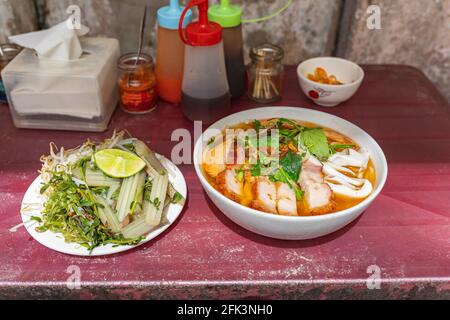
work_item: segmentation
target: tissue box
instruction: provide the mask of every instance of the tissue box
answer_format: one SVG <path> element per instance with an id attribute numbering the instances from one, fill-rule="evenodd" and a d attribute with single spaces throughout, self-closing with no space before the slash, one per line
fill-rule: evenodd
<path id="1" fill-rule="evenodd" d="M 118 40 L 105 38 L 85 38 L 80 39 L 83 50 L 83 54 L 80 59 L 65 61 L 39 59 L 34 51 L 29 49 L 24 49 L 1 73 L 4 83 L 11 112 L 15 126 L 21 128 L 53 129 L 58 130 L 93 131 L 105 131 L 118 102 L 118 80 L 117 62 L 120 54 Z"/>

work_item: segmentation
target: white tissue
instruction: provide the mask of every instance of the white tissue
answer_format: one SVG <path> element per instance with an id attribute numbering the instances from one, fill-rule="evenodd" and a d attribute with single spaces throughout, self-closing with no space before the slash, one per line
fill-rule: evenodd
<path id="1" fill-rule="evenodd" d="M 19 118 L 28 121 L 34 117 L 40 128 L 50 126 L 45 120 L 57 117 L 61 127 L 69 128 L 67 123 L 72 123 L 72 117 L 88 120 L 84 122 L 79 121 L 74 123 L 70 128 L 76 127 L 80 129 L 80 124 L 101 123 L 109 120 L 108 116 L 113 112 L 118 100 L 118 76 L 117 61 L 119 57 L 119 43 L 117 39 L 81 37 L 79 42 L 86 53 L 78 59 L 70 61 L 63 61 L 44 59 L 39 59 L 32 49 L 24 49 L 2 72 L 2 76 L 12 109 Z"/>
<path id="2" fill-rule="evenodd" d="M 50 28 L 50 29 L 8 37 L 10 41 L 16 44 L 26 48 L 34 49 L 40 58 L 68 61 L 69 60 L 79 59 L 83 52 L 79 37 L 86 35 L 89 31 L 89 27 L 83 26 L 79 29 L 74 29 L 70 27 L 71 23 L 69 19 Z"/>

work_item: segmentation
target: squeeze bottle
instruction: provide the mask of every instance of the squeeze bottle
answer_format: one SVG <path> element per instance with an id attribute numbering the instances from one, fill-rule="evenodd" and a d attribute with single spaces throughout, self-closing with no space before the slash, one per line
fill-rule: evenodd
<path id="1" fill-rule="evenodd" d="M 177 104 L 181 102 L 181 88 L 184 66 L 185 45 L 178 36 L 178 28 L 181 15 L 184 8 L 180 7 L 179 0 L 170 0 L 170 5 L 159 9 L 157 13 L 158 28 L 157 35 L 157 58 L 156 69 L 157 87 L 159 95 L 162 99 L 170 103 Z M 187 24 L 192 21 L 192 12 L 189 10 L 186 14 L 182 27 L 185 28 Z"/>
<path id="2" fill-rule="evenodd" d="M 197 120 L 209 124 L 229 114 L 231 110 L 231 105 L 229 87 L 227 79 L 222 36 L 222 29 L 220 25 L 208 20 L 208 0 L 191 0 L 184 10 L 179 23 L 179 36 L 186 45 L 185 52 L 185 58 L 184 73 L 182 85 L 182 109 L 186 117 L 193 121 Z M 183 34 L 183 23 L 184 17 L 190 8 L 197 6 L 199 11 L 199 20 L 187 25 Z"/>
<path id="3" fill-rule="evenodd" d="M 208 11 L 209 20 L 217 23 L 221 25 L 223 29 L 222 33 L 224 45 L 225 58 L 229 85 L 232 98 L 237 98 L 243 95 L 245 91 L 246 75 L 246 70 L 244 62 L 242 27 L 242 10 L 240 7 L 230 4 L 230 0 L 221 0 L 219 4 L 212 6 Z"/>

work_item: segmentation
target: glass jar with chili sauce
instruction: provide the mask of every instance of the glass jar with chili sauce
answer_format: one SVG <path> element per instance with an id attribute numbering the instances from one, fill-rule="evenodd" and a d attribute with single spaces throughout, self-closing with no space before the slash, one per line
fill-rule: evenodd
<path id="1" fill-rule="evenodd" d="M 154 65 L 153 58 L 149 55 L 141 53 L 139 57 L 135 52 L 121 56 L 118 63 L 119 71 L 119 80 L 120 100 L 121 108 L 126 112 L 134 114 L 140 114 L 152 112 L 156 107 L 158 97 L 156 87 L 156 79 L 154 71 Z"/>

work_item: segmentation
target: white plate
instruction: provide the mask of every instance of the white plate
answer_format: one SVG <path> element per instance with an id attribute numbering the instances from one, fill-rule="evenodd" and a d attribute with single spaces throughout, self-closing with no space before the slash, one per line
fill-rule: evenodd
<path id="1" fill-rule="evenodd" d="M 37 232 L 35 229 L 39 224 L 29 218 L 33 216 L 42 217 L 41 211 L 46 198 L 39 193 L 42 181 L 40 175 L 29 187 L 23 199 L 21 212 L 22 220 L 29 234 L 37 241 L 48 248 L 66 254 L 80 256 L 99 256 L 115 254 L 129 250 L 146 243 L 153 239 L 162 233 L 176 221 L 182 211 L 183 206 L 176 204 L 170 204 L 164 209 L 169 223 L 154 230 L 147 235 L 144 240 L 137 245 L 133 246 L 121 246 L 115 247 L 111 244 L 95 248 L 92 252 L 76 243 L 65 243 L 63 235 L 49 231 L 42 233 Z M 173 163 L 161 155 L 157 155 L 163 165 L 167 170 L 169 174 L 169 180 L 180 194 L 187 199 L 187 189 L 186 182 L 182 173 Z"/>

